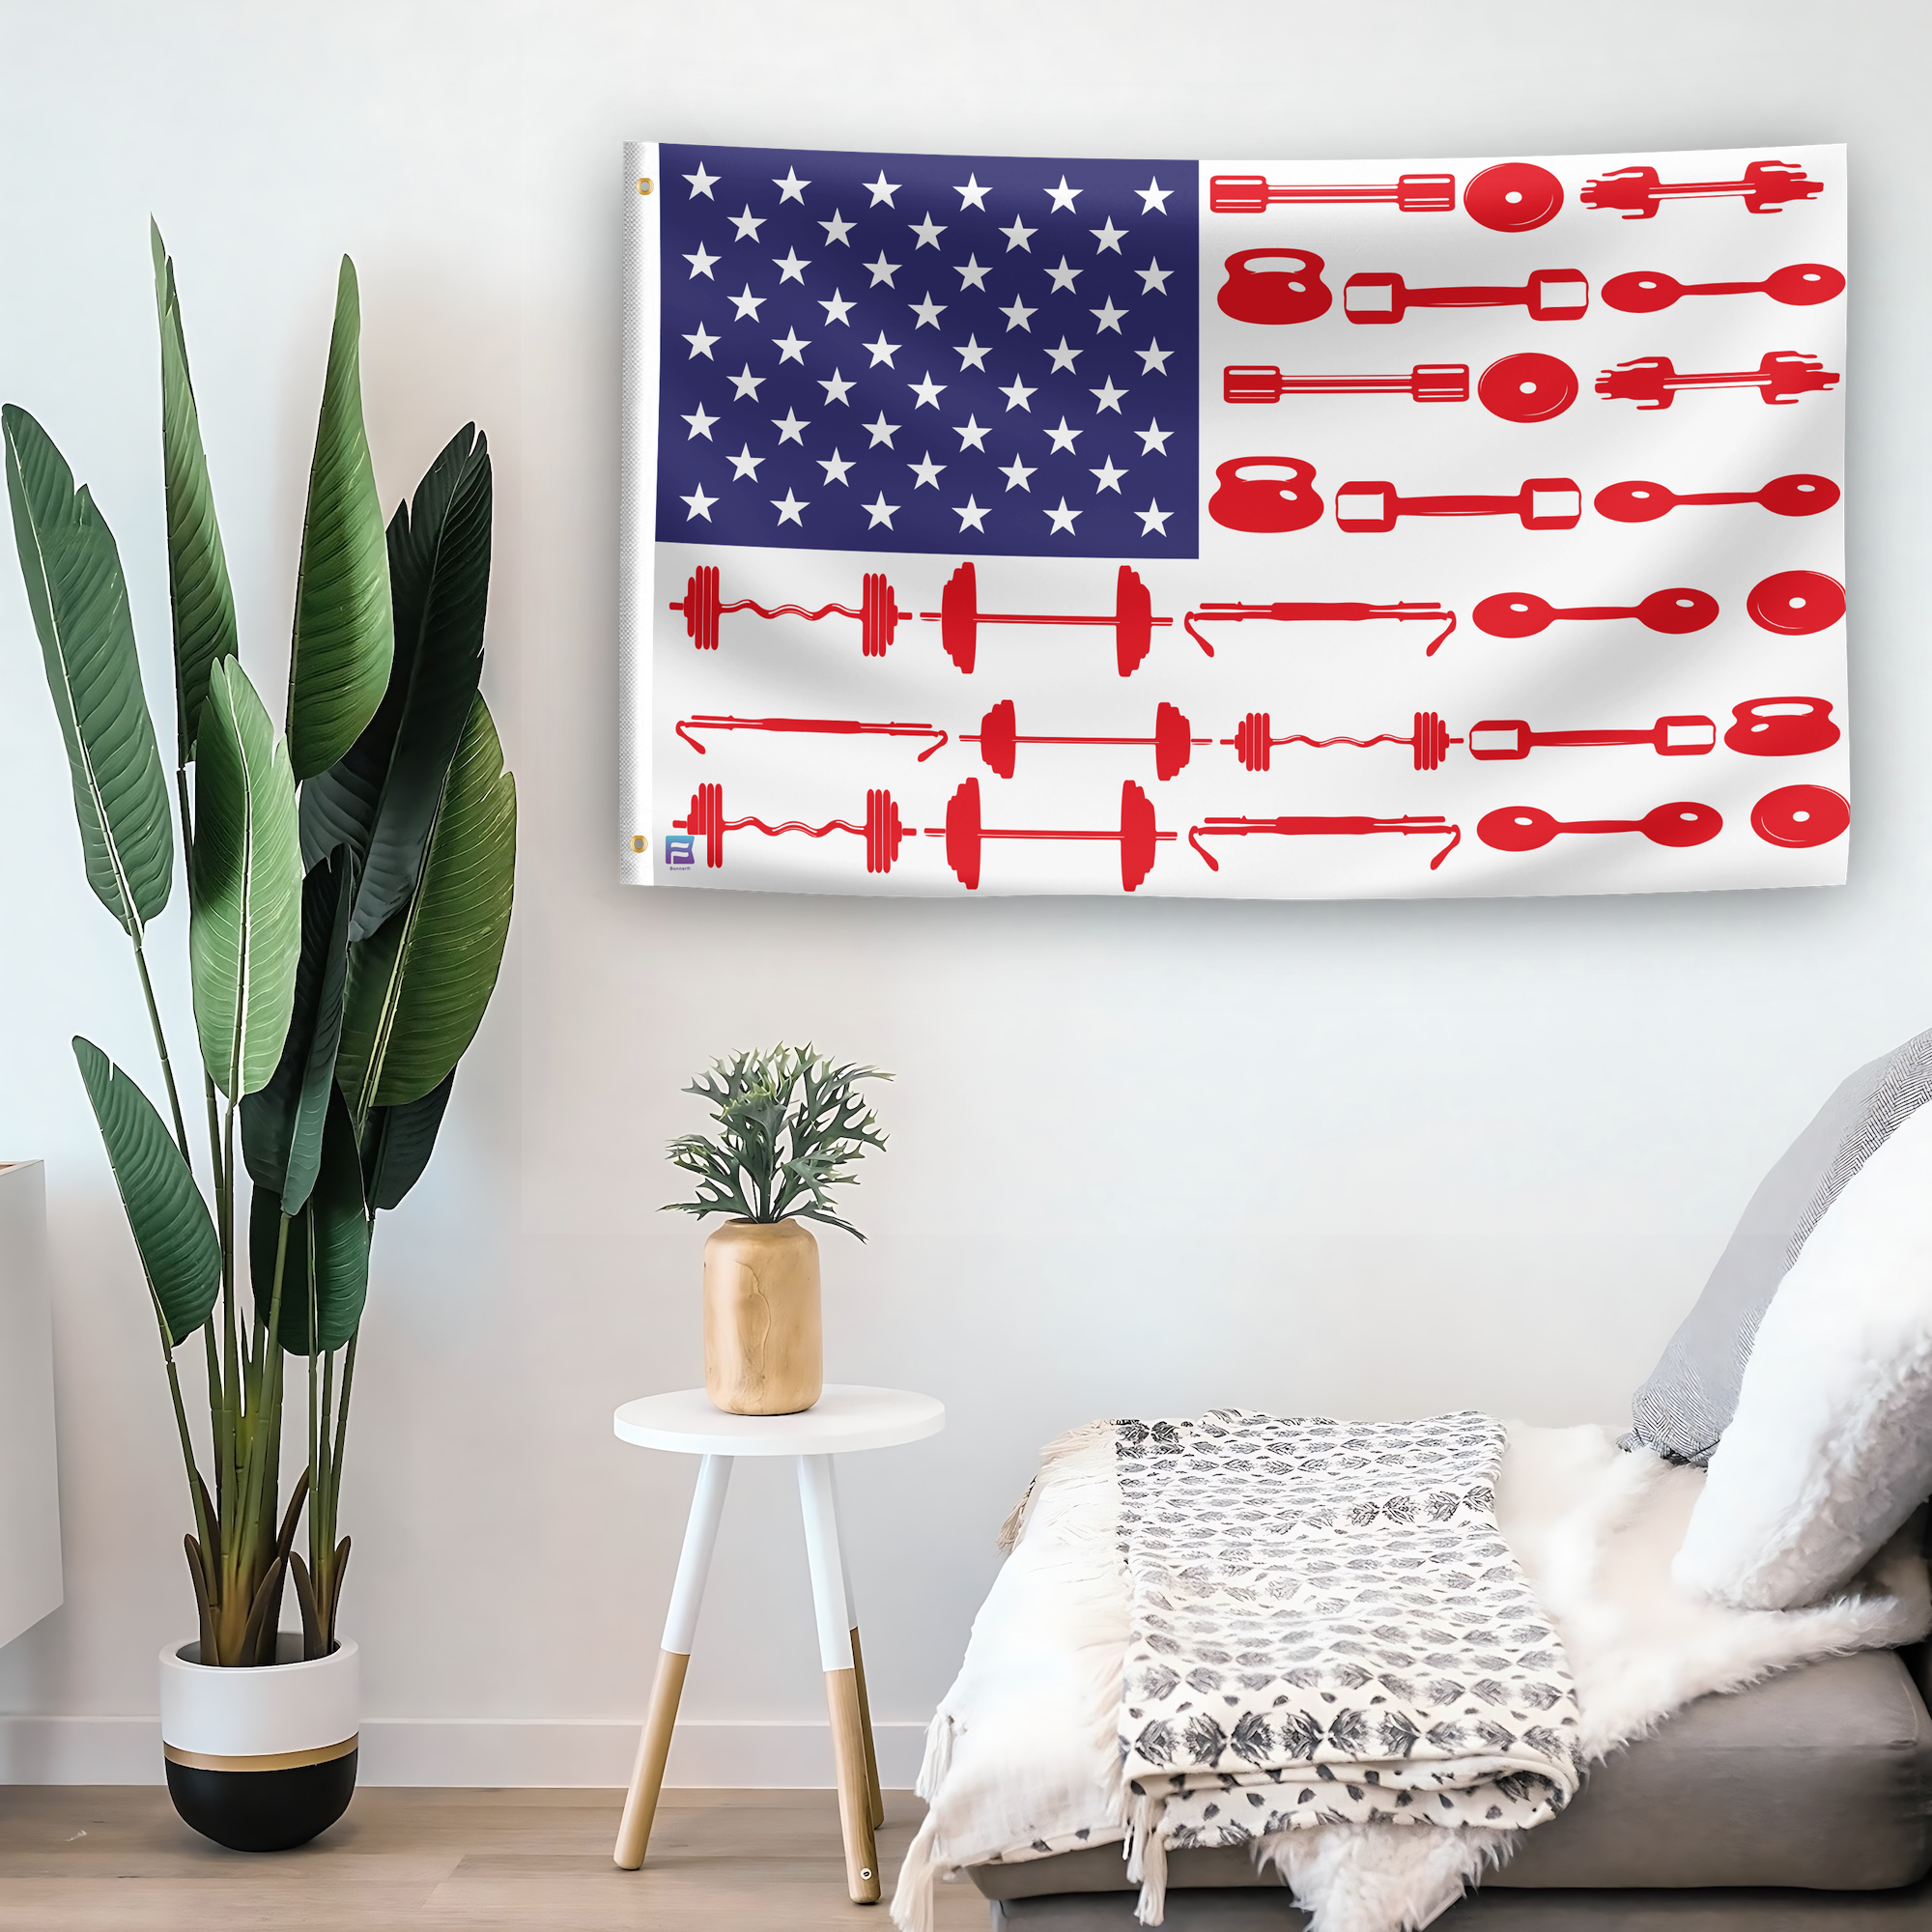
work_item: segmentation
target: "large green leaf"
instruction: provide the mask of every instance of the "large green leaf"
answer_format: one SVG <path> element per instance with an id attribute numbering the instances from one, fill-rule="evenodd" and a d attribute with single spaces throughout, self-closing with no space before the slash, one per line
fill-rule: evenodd
<path id="1" fill-rule="evenodd" d="M 355 1332 L 367 1294 L 369 1233 L 354 1127 L 338 1092 L 328 1109 L 318 1179 L 305 1207 L 291 1219 L 284 1255 L 278 1339 L 285 1350 L 305 1355 L 311 1352 L 311 1313 L 315 1342 L 325 1350 L 343 1347 Z M 275 1191 L 258 1184 L 253 1191 L 250 1211 L 250 1275 L 259 1317 L 266 1324 L 271 1304 L 282 1205 Z"/>
<path id="2" fill-rule="evenodd" d="M 173 268 L 157 227 L 150 222 L 160 338 L 164 488 L 177 699 L 178 762 L 191 760 L 213 663 L 237 654 L 237 621 L 190 377 Z"/>
<path id="3" fill-rule="evenodd" d="M 388 681 L 393 651 L 393 627 L 385 540 L 363 420 L 359 373 L 359 299 L 354 265 L 344 256 L 311 473 L 298 571 L 289 691 L 288 738 L 295 775 L 302 781 L 327 769 L 349 750 L 375 714 Z"/>
<path id="4" fill-rule="evenodd" d="M 75 1036 L 72 1044 L 156 1306 L 171 1346 L 177 1346 L 203 1324 L 215 1301 L 221 1280 L 221 1253 L 214 1226 L 189 1169 L 170 1132 L 139 1086 L 90 1041 Z"/>
<path id="5" fill-rule="evenodd" d="M 358 1120 L 376 1106 L 404 1104 L 428 1094 L 454 1068 L 479 1026 L 499 969 L 511 911 L 515 865 L 516 803 L 514 778 L 502 768 L 501 747 L 486 704 L 478 695 L 452 765 L 414 895 L 375 936 L 352 948 L 338 1079 Z"/>
<path id="6" fill-rule="evenodd" d="M 393 1209 L 419 1179 L 429 1161 L 456 1077 L 454 1069 L 436 1088 L 416 1100 L 396 1106 L 375 1108 L 370 1117 L 362 1141 L 365 1192 L 371 1211 Z"/>
<path id="7" fill-rule="evenodd" d="M 303 785 L 301 808 L 304 857 L 311 864 L 335 843 L 348 842 L 363 860 L 351 937 L 367 938 L 402 906 L 416 881 L 427 838 L 480 677 L 491 557 L 492 478 L 487 440 L 469 424 L 444 447 L 418 487 L 413 505 L 400 505 L 386 531 L 396 639 L 388 688 L 375 717 L 341 761 Z"/>
<path id="8" fill-rule="evenodd" d="M 11 404 L 0 411 L 8 487 L 21 569 L 68 757 L 89 885 L 133 938 L 166 906 L 172 883 L 174 850 L 168 792 L 142 684 L 125 582 L 115 539 L 85 488 L 75 492 L 71 471 L 41 425 L 27 412 Z"/>
<path id="9" fill-rule="evenodd" d="M 349 919 L 354 894 L 355 859 L 346 849 L 341 848 L 309 870 L 302 884 L 301 937 L 292 1013 L 281 1058 L 270 1082 L 242 1102 L 242 1142 L 247 1170 L 258 1184 L 277 1191 L 288 1212 L 298 1212 L 306 1202 L 318 1175 L 328 1098 L 333 1091 L 347 965 Z"/>
<path id="10" fill-rule="evenodd" d="M 198 742 L 194 843 L 190 867 L 190 954 L 194 1007 L 204 1065 L 219 1090 L 233 1100 L 263 1088 L 274 1072 L 288 1034 L 301 937 L 301 872 L 295 792 L 287 753 L 238 658 L 215 663 Z"/>

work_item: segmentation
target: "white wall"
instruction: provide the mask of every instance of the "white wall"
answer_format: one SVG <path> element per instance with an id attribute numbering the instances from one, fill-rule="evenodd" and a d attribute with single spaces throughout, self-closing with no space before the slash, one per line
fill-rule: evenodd
<path id="1" fill-rule="evenodd" d="M 995 1559 L 990 1539 L 1045 1436 L 1090 1415 L 1239 1404 L 1387 1415 L 1469 1404 L 1546 1420 L 1615 1416 L 1702 1280 L 1757 1176 L 1846 1069 L 1929 1023 L 1924 539 L 1927 12 L 1911 4 L 867 4 L 139 6 L 0 0 L 0 393 L 43 417 L 120 531 L 154 692 L 168 688 L 148 211 L 174 252 L 250 666 L 276 690 L 336 252 L 362 270 L 367 394 L 379 479 L 392 502 L 464 419 L 481 420 L 497 454 L 500 510 L 487 683 L 522 789 L 522 868 L 511 958 L 428 1180 L 381 1232 L 343 1514 L 355 1538 L 345 1620 L 364 1645 L 372 1776 L 618 1778 L 655 1649 L 691 1468 L 611 1441 L 615 1402 L 700 1377 L 696 1227 L 651 1210 L 670 1190 L 661 1144 L 693 1119 L 679 1084 L 711 1052 L 785 1034 L 897 1069 L 883 1105 L 895 1141 L 857 1202 L 870 1245 L 825 1240 L 832 1374 L 933 1390 L 952 1411 L 938 1441 L 852 1463 L 845 1477 L 874 1698 L 896 1768 L 952 1670 Z M 810 900 L 619 889 L 611 873 L 620 141 L 639 136 L 1017 152 L 1440 155 L 1849 140 L 1854 173 L 1852 524 L 1857 784 L 1853 883 L 1841 892 L 1591 901 L 1345 905 Z M 55 728 L 10 565 L 0 603 L 0 1156 L 46 1156 L 57 1287 L 67 1605 L 1 1655 L 0 1776 L 153 1776 L 154 1652 L 191 1625 L 179 1542 L 186 1520 L 147 1306 L 65 1040 L 82 1029 L 146 1074 L 145 1028 L 118 932 L 83 889 Z M 747 1468 L 737 1484 L 689 1689 L 685 1778 L 826 1780 L 814 1658 L 795 1507 L 779 1470 Z M 156 936 L 180 1047 L 188 1045 L 179 905 Z"/>

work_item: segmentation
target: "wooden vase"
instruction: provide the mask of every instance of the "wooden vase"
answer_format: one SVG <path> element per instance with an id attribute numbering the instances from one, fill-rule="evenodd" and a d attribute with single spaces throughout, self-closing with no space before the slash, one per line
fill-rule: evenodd
<path id="1" fill-rule="evenodd" d="M 706 1240 L 703 1258 L 704 1340 L 707 1394 L 714 1405 L 727 1413 L 753 1415 L 786 1414 L 808 1409 L 818 1400 L 823 1388 L 823 1357 L 818 1247 L 812 1235 L 794 1219 L 763 1224 L 734 1218 L 715 1230 Z"/>

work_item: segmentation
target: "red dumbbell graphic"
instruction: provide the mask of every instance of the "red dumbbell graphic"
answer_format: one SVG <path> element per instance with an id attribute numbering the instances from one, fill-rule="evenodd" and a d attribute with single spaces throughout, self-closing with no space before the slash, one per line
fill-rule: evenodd
<path id="1" fill-rule="evenodd" d="M 1839 740 L 1840 730 L 1831 717 L 1832 703 L 1817 697 L 1794 696 L 1751 699 L 1733 707 L 1734 724 L 1723 733 L 1726 747 L 1748 755 L 1767 756 L 1801 755 L 1828 749 Z"/>
<path id="2" fill-rule="evenodd" d="M 1822 191 L 1823 184 L 1807 177 L 1801 166 L 1776 160 L 1758 160 L 1747 165 L 1741 180 L 1662 184 L 1655 169 L 1645 164 L 1621 168 L 1586 183 L 1578 198 L 1585 208 L 1619 211 L 1626 219 L 1654 218 L 1662 201 L 1741 196 L 1747 213 L 1781 213 L 1783 203 L 1812 199 Z"/>
<path id="3" fill-rule="evenodd" d="M 1844 588 L 1837 581 L 1822 573 L 1797 570 L 1773 574 L 1755 585 L 1747 600 L 1747 611 L 1761 628 L 1782 636 L 1805 636 L 1826 630 L 1842 618 L 1846 610 Z"/>
<path id="4" fill-rule="evenodd" d="M 1265 247 L 1241 250 L 1225 258 L 1226 281 L 1217 296 L 1217 305 L 1234 320 L 1260 325 L 1292 325 L 1316 320 L 1327 312 L 1334 298 L 1322 279 L 1324 258 L 1311 252 L 1282 247 Z"/>
<path id="5" fill-rule="evenodd" d="M 867 573 L 863 580 L 862 602 L 859 608 L 830 603 L 812 611 L 792 603 L 768 608 L 747 598 L 726 605 L 721 602 L 719 568 L 700 565 L 688 580 L 684 600 L 669 603 L 669 610 L 683 611 L 687 636 L 700 652 L 719 649 L 721 615 L 746 611 L 767 620 L 790 614 L 814 623 L 834 613 L 860 621 L 862 655 L 883 658 L 892 643 L 897 623 L 910 620 L 913 612 L 896 610 L 894 590 L 884 573 Z"/>
<path id="6" fill-rule="evenodd" d="M 691 734 L 696 730 L 710 732 L 743 730 L 773 733 L 854 736 L 859 735 L 929 738 L 933 741 L 918 753 L 918 762 L 924 762 L 949 741 L 948 731 L 928 724 L 788 717 L 753 718 L 702 714 L 677 721 L 675 733 L 700 754 L 707 754 L 707 747 Z"/>
<path id="7" fill-rule="evenodd" d="M 1343 289 L 1343 309 L 1349 320 L 1357 324 L 1387 325 L 1401 322 L 1412 308 L 1485 308 L 1521 305 L 1536 322 L 1579 320 L 1589 308 L 1588 279 L 1577 270 L 1535 270 L 1521 286 L 1455 286 L 1409 290 L 1399 273 L 1366 272 L 1350 275 Z"/>
<path id="8" fill-rule="evenodd" d="M 1761 839 L 1783 848 L 1804 849 L 1829 843 L 1844 833 L 1850 822 L 1849 803 L 1836 791 L 1813 783 L 1778 788 L 1759 799 L 1751 813 L 1751 827 Z"/>
<path id="9" fill-rule="evenodd" d="M 1519 639 L 1538 635 L 1557 620 L 1600 621 L 1633 618 L 1654 632 L 1680 636 L 1706 628 L 1719 613 L 1717 600 L 1701 590 L 1674 587 L 1653 592 L 1634 606 L 1592 606 L 1558 608 L 1531 593 L 1506 592 L 1484 599 L 1475 607 L 1471 617 L 1477 628 L 1493 637 Z"/>
<path id="10" fill-rule="evenodd" d="M 1413 769 L 1419 772 L 1439 769 L 1449 746 L 1464 742 L 1462 738 L 1451 736 L 1443 720 L 1434 712 L 1415 712 L 1410 735 L 1380 734 L 1365 739 L 1348 736 L 1318 738 L 1300 733 L 1272 736 L 1269 713 L 1252 711 L 1241 720 L 1235 736 L 1219 742 L 1236 749 L 1239 762 L 1247 771 L 1265 772 L 1270 769 L 1272 749 L 1296 743 L 1317 750 L 1338 746 L 1366 749 L 1384 744 L 1411 747 Z"/>
<path id="11" fill-rule="evenodd" d="M 1189 842 L 1211 870 L 1219 871 L 1220 864 L 1201 841 L 1204 838 L 1264 836 L 1306 837 L 1355 837 L 1388 833 L 1404 836 L 1447 836 L 1447 842 L 1430 859 L 1429 869 L 1436 869 L 1460 841 L 1460 827 L 1439 815 L 1411 815 L 1385 818 L 1363 815 L 1293 815 L 1270 817 L 1210 816 L 1190 828 Z"/>
<path id="12" fill-rule="evenodd" d="M 1456 628 L 1456 613 L 1435 601 L 1377 605 L 1364 602 L 1285 602 L 1249 604 L 1209 602 L 1184 614 L 1183 626 L 1208 656 L 1214 656 L 1213 646 L 1195 626 L 1198 621 L 1237 622 L 1256 620 L 1282 622 L 1354 622 L 1376 620 L 1439 622 L 1443 627 L 1428 645 L 1424 655 L 1433 655 Z"/>
<path id="13" fill-rule="evenodd" d="M 1534 749 L 1646 746 L 1664 756 L 1702 755 L 1714 751 L 1718 736 L 1715 721 L 1703 715 L 1671 715 L 1659 718 L 1652 726 L 1633 729 L 1591 729 L 1537 731 L 1522 720 L 1485 719 L 1469 727 L 1466 740 L 1470 756 L 1482 761 L 1521 760 Z"/>
<path id="14" fill-rule="evenodd" d="M 1019 745 L 1063 746 L 1151 747 L 1154 750 L 1156 778 L 1164 782 L 1188 765 L 1193 746 L 1212 743 L 1211 739 L 1192 737 L 1190 722 L 1176 706 L 1163 700 L 1157 704 L 1153 736 L 1089 736 L 1018 734 L 1015 701 L 1003 698 L 983 715 L 980 733 L 961 734 L 961 743 L 979 743 L 982 761 L 1003 779 L 1012 779 L 1016 766 L 1016 750 Z"/>
<path id="15" fill-rule="evenodd" d="M 1346 205 L 1393 204 L 1403 212 L 1452 212 L 1455 205 L 1455 177 L 1447 174 L 1402 175 L 1395 184 L 1275 184 L 1259 175 L 1216 175 L 1209 181 L 1209 211 L 1218 213 L 1258 214 L 1276 205 Z M 1534 163 L 1500 163 L 1480 172 L 1465 187 L 1463 206 L 1476 222 L 1497 232 L 1523 232 L 1547 223 L 1562 207 L 1562 188 L 1555 176 Z"/>
<path id="16" fill-rule="evenodd" d="M 1152 629 L 1172 626 L 1173 618 L 1151 614 L 1151 596 L 1144 582 L 1130 566 L 1121 565 L 1117 574 L 1116 608 L 1111 614 L 1010 613 L 981 611 L 978 607 L 976 565 L 966 560 L 955 569 L 942 591 L 941 611 L 921 612 L 923 620 L 940 623 L 942 647 L 964 674 L 975 670 L 979 626 L 988 625 L 1103 627 L 1114 630 L 1118 673 L 1128 677 L 1149 655 Z"/>
<path id="17" fill-rule="evenodd" d="M 1638 834 L 1656 844 L 1668 847 L 1689 847 L 1706 843 L 1722 830 L 1722 816 L 1710 805 L 1675 800 L 1656 807 L 1639 819 L 1607 819 L 1564 822 L 1534 807 L 1507 807 L 1486 813 L 1477 826 L 1478 839 L 1494 849 L 1515 852 L 1540 849 L 1561 834 Z"/>
<path id="18" fill-rule="evenodd" d="M 1582 505 L 1581 488 L 1571 478 L 1530 478 L 1513 496 L 1453 495 L 1404 497 L 1386 481 L 1349 482 L 1335 492 L 1335 518 L 1338 527 L 1350 533 L 1385 533 L 1393 530 L 1400 517 L 1456 517 L 1515 515 L 1526 531 L 1573 530 L 1580 520 Z"/>
<path id="19" fill-rule="evenodd" d="M 1218 486 L 1208 501 L 1209 516 L 1223 526 L 1251 533 L 1284 533 L 1305 528 L 1321 519 L 1324 500 L 1313 487 L 1316 468 L 1300 459 L 1283 456 L 1247 456 L 1217 464 L 1215 472 Z"/>
<path id="20" fill-rule="evenodd" d="M 1407 374 L 1298 376 L 1285 374 L 1273 365 L 1228 365 L 1223 370 L 1223 400 L 1232 404 L 1273 404 L 1290 395 L 1342 395 L 1385 394 L 1406 395 L 1415 402 L 1466 402 L 1469 394 L 1469 367 L 1463 364 L 1416 364 Z"/>
<path id="21" fill-rule="evenodd" d="M 686 819 L 672 821 L 673 829 L 703 837 L 706 868 L 716 868 L 724 864 L 724 839 L 726 833 L 750 830 L 774 838 L 795 833 L 816 840 L 837 832 L 863 838 L 867 873 L 890 873 L 904 839 L 912 835 L 912 829 L 903 823 L 889 790 L 867 790 L 866 818 L 862 824 L 838 819 L 816 826 L 793 819 L 773 825 L 755 817 L 726 819 L 722 803 L 722 784 L 701 784 L 691 800 Z"/>
<path id="22" fill-rule="evenodd" d="M 1669 356 L 1648 356 L 1622 363 L 1598 375 L 1596 393 L 1605 398 L 1635 401 L 1642 409 L 1667 410 L 1679 390 L 1728 388 L 1755 388 L 1766 405 L 1790 405 L 1802 394 L 1830 390 L 1840 381 L 1839 374 L 1826 370 L 1819 359 L 1802 352 L 1767 352 L 1754 371 L 1677 372 Z"/>
<path id="23" fill-rule="evenodd" d="M 1804 517 L 1818 514 L 1837 504 L 1840 488 L 1829 478 L 1809 473 L 1794 473 L 1775 478 L 1754 492 L 1712 492 L 1682 495 L 1651 481 L 1626 481 L 1607 486 L 1594 497 L 1594 507 L 1602 517 L 1623 523 L 1652 522 L 1679 506 L 1756 505 L 1782 517 Z"/>
<path id="24" fill-rule="evenodd" d="M 1157 829 L 1153 805 L 1141 787 L 1128 780 L 1122 786 L 1120 822 L 1118 830 L 996 829 L 983 824 L 979 780 L 975 777 L 964 780 L 948 802 L 944 828 L 926 828 L 926 837 L 944 838 L 947 862 L 966 890 L 977 890 L 980 884 L 983 842 L 989 840 L 1097 841 L 1119 843 L 1122 884 L 1124 892 L 1133 893 L 1152 868 L 1158 843 L 1175 841 L 1177 834 Z"/>
<path id="25" fill-rule="evenodd" d="M 1763 294 L 1785 305 L 1814 305 L 1833 298 L 1847 286 L 1842 271 L 1824 264 L 1801 263 L 1780 268 L 1760 281 L 1731 281 L 1686 284 L 1661 271 L 1633 271 L 1617 275 L 1601 287 L 1601 298 L 1607 306 L 1629 314 L 1662 311 L 1687 296 Z"/>

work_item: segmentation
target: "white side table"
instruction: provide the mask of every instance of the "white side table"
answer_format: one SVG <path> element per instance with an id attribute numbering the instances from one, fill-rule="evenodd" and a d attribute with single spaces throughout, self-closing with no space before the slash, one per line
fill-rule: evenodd
<path id="1" fill-rule="evenodd" d="M 616 1865 L 631 1870 L 642 1864 L 660 1793 L 698 1611 L 735 1458 L 786 1456 L 795 1460 L 831 1723 L 849 1895 L 857 1903 L 876 1903 L 881 1895 L 874 1833 L 884 1818 L 851 1583 L 840 1547 L 833 1459 L 837 1454 L 899 1445 L 936 1435 L 944 1427 L 944 1406 L 929 1396 L 881 1388 L 829 1384 L 811 1410 L 767 1417 L 730 1415 L 715 1408 L 702 1388 L 646 1397 L 620 1406 L 613 1415 L 614 1434 L 625 1442 L 703 1458 L 683 1543 L 649 1706 L 613 1853 Z"/>

